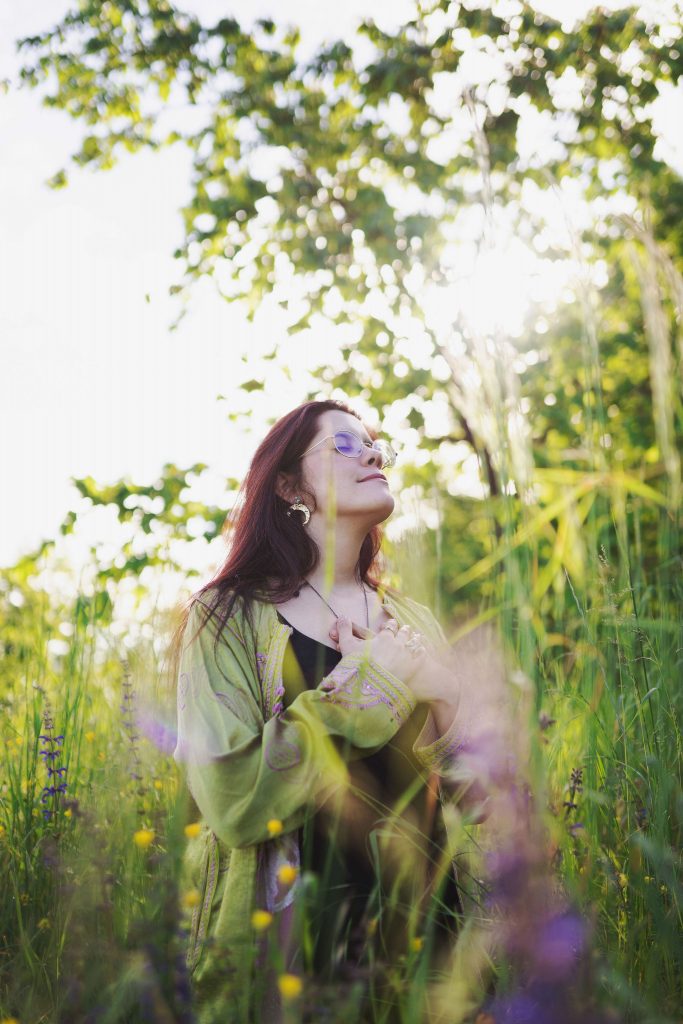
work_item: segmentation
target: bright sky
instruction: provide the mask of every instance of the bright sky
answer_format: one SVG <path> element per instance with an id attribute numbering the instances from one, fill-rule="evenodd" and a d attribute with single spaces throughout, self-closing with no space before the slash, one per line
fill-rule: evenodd
<path id="1" fill-rule="evenodd" d="M 0 532 L 0 565 L 9 565 L 55 532 L 68 511 L 81 506 L 69 478 L 89 475 L 105 484 L 126 476 L 141 484 L 155 479 L 166 461 L 184 467 L 198 460 L 209 464 L 213 472 L 200 497 L 222 503 L 225 475 L 241 476 L 260 437 L 266 414 L 282 413 L 302 399 L 305 370 L 324 343 L 334 349 L 335 339 L 328 334 L 290 342 L 274 312 L 265 310 L 254 326 L 245 322 L 238 310 L 217 299 L 211 284 L 196 288 L 190 310 L 174 334 L 167 329 L 179 309 L 166 293 L 179 274 L 171 253 L 183 238 L 179 209 L 189 196 L 189 154 L 180 148 L 121 157 L 117 168 L 104 174 L 70 169 L 70 186 L 56 193 L 43 184 L 79 146 L 83 128 L 64 114 L 43 108 L 36 90 L 0 95 L 0 331 L 4 371 L 0 379 L 0 423 L 3 441 L 3 528 Z M 272 13 L 303 26 L 308 46 L 330 32 L 341 35 L 368 11 L 367 0 L 349 0 L 335 7 L 331 29 L 328 5 L 311 0 L 237 0 L 228 7 L 238 18 Z M 13 40 L 52 25 L 71 5 L 64 0 L 34 0 L 29 4 L 3 4 L 0 8 L 0 78 L 10 77 L 17 66 Z M 234 390 L 235 376 L 242 373 L 241 353 L 270 348 L 274 337 L 291 346 L 291 359 L 299 368 L 292 382 L 277 376 L 264 398 L 246 399 Z M 411 9 L 408 0 L 373 0 L 372 15 L 384 26 L 403 20 Z M 251 438 L 227 421 L 225 395 L 229 406 L 254 407 L 254 430 Z M 177 5 L 208 19 L 226 14 L 225 0 L 185 0 Z M 96 512 L 82 535 L 91 542 L 111 538 L 105 517 Z M 558 5 L 550 0 L 544 6 L 555 14 Z"/>

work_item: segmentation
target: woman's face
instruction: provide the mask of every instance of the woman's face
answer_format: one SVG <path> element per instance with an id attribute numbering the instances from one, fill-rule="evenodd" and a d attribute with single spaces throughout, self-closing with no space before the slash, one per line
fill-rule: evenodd
<path id="1" fill-rule="evenodd" d="M 362 441 L 371 443 L 372 439 L 362 422 L 356 417 L 343 411 L 327 410 L 319 417 L 317 429 L 307 448 L 321 442 L 300 460 L 305 482 L 316 498 L 317 514 L 324 519 L 336 500 L 336 517 L 356 516 L 368 529 L 388 518 L 393 511 L 395 502 L 381 466 L 382 460 L 378 452 L 366 446 L 358 457 L 349 457 L 336 451 L 332 435 L 339 430 L 351 431 L 360 437 Z"/>

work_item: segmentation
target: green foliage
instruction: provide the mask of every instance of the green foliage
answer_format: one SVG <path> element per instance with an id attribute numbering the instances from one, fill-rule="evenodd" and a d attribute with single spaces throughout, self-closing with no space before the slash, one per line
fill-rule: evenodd
<path id="1" fill-rule="evenodd" d="M 75 164 L 105 170 L 125 151 L 184 143 L 193 154 L 192 196 L 185 210 L 179 295 L 203 275 L 214 274 L 227 300 L 241 300 L 251 313 L 272 293 L 288 313 L 291 333 L 305 330 L 316 314 L 354 329 L 337 365 L 320 368 L 321 390 L 359 395 L 419 441 L 430 460 L 400 469 L 422 523 L 387 547 L 389 577 L 438 611 L 454 636 L 473 621 L 496 618 L 522 672 L 533 680 L 541 779 L 560 877 L 593 917 L 603 993 L 633 1021 L 673 1021 L 680 1005 L 681 695 L 678 683 L 681 642 L 680 452 L 682 427 L 680 318 L 683 314 L 682 181 L 658 153 L 651 106 L 661 83 L 678 84 L 683 66 L 678 5 L 660 23 L 643 21 L 632 7 L 610 12 L 596 7 L 571 29 L 529 7 L 424 3 L 401 29 L 385 33 L 369 19 L 358 28 L 369 55 L 361 63 L 355 41 L 328 43 L 306 61 L 299 59 L 297 31 L 263 20 L 248 31 L 230 17 L 208 26 L 163 0 L 81 3 L 54 28 L 22 42 L 24 83 L 48 88 L 45 101 L 87 125 Z M 80 493 L 150 539 L 145 553 L 130 540 L 113 560 L 94 555 L 94 586 L 67 611 L 76 631 L 59 675 L 46 656 L 64 615 L 30 582 L 51 543 L 5 572 L 0 683 L 9 732 L 24 739 L 6 758 L 4 876 L 13 879 L 12 914 L 2 923 L 6 959 L 23 994 L 43 963 L 58 964 L 59 948 L 37 924 L 57 911 L 59 893 L 36 859 L 44 833 L 34 824 L 38 732 L 44 705 L 25 685 L 33 677 L 53 700 L 75 758 L 70 769 L 88 800 L 105 791 L 104 828 L 128 836 L 140 793 L 119 801 L 120 788 L 78 738 L 91 722 L 110 720 L 100 692 L 83 684 L 83 648 L 94 627 L 108 634 L 118 585 L 146 568 L 178 569 L 167 548 L 167 536 L 183 539 L 218 536 L 227 510 L 187 500 L 185 487 L 205 466 L 168 466 L 151 486 L 76 480 Z M 473 211 L 482 216 L 481 249 L 503 215 L 519 237 L 554 261 L 576 259 L 574 294 L 551 313 L 532 308 L 522 338 L 481 337 L 453 311 L 451 323 L 436 328 L 424 312 L 426 286 L 452 287 L 457 276 L 448 247 Z M 546 245 L 545 199 L 568 180 L 581 184 L 589 213 L 584 227 L 568 224 L 569 251 Z M 522 160 L 517 130 L 530 109 L 547 118 L 555 146 Z M 109 852 L 113 873 L 141 900 L 149 877 L 116 842 Z M 478 48 L 497 61 L 490 80 L 464 87 L 456 75 Z M 134 911 L 121 890 L 105 916 L 116 943 L 126 943 Z M 461 496 L 462 467 L 473 452 L 486 500 Z M 96 670 L 102 693 L 120 680 L 120 665 L 110 660 Z M 174 108 L 194 106 L 192 129 L 174 122 Z M 455 118 L 462 129 L 451 149 L 432 147 L 452 129 Z M 36 886 L 35 909 L 17 912 L 29 884 Z M 161 832 L 169 804 L 146 810 Z M 427 426 L 439 402 L 448 408 L 437 429 Z M 105 759 L 121 729 L 111 717 Z M 526 433 L 514 435 L 511 424 L 522 409 Z M 446 106 L 435 99 L 444 81 L 453 94 Z M 15 990 L 4 982 L 8 1013 L 16 1006 Z M 250 369 L 246 393 L 265 387 Z M 303 296 L 281 285 L 292 271 Z M 61 527 L 65 535 L 79 527 L 75 513 Z M 50 179 L 55 188 L 67 184 L 65 168 Z"/>

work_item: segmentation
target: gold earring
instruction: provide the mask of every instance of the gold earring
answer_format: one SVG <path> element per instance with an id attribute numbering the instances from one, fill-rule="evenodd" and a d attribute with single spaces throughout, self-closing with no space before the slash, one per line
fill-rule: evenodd
<path id="1" fill-rule="evenodd" d="M 306 504 L 302 503 L 300 495 L 297 495 L 293 504 L 290 505 L 286 515 L 291 516 L 293 511 L 302 511 L 304 515 L 303 525 L 306 525 L 310 519 L 310 510 Z"/>

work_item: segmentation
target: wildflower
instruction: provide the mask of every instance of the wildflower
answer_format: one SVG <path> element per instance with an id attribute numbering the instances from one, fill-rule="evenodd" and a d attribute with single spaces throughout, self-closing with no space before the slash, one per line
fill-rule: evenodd
<path id="1" fill-rule="evenodd" d="M 160 779 L 155 779 L 153 783 L 155 789 L 160 790 L 163 788 L 163 784 Z"/>
<path id="2" fill-rule="evenodd" d="M 414 937 L 411 941 L 410 945 L 413 952 L 420 952 L 423 946 L 423 937 Z"/>
<path id="3" fill-rule="evenodd" d="M 198 905 L 201 897 L 199 891 L 195 888 L 184 894 L 182 902 L 185 907 L 191 909 Z"/>
<path id="4" fill-rule="evenodd" d="M 291 974 L 283 974 L 278 977 L 278 985 L 280 993 L 285 1001 L 296 999 L 301 993 L 303 986 L 302 980 L 298 976 Z"/>
<path id="5" fill-rule="evenodd" d="M 44 917 L 38 921 L 37 926 L 39 930 L 43 931 L 51 928 L 51 924 L 48 918 Z"/>
<path id="6" fill-rule="evenodd" d="M 103 762 L 106 758 L 106 757 L 105 753 L 103 751 L 99 751 L 98 754 L 98 759 Z"/>
<path id="7" fill-rule="evenodd" d="M 275 837 L 281 834 L 283 830 L 283 826 L 282 822 L 278 819 L 270 819 L 266 826 L 271 837 Z"/>
<path id="8" fill-rule="evenodd" d="M 569 977 L 574 970 L 587 944 L 587 925 L 579 913 L 569 907 L 544 922 L 536 939 L 535 952 L 535 959 L 538 970 L 548 979 L 557 981 Z"/>
<path id="9" fill-rule="evenodd" d="M 53 736 L 54 724 L 49 707 L 43 713 L 44 734 L 38 736 L 43 746 L 38 755 L 43 759 L 48 777 L 48 785 L 43 788 L 40 800 L 44 804 L 52 796 L 51 807 L 43 807 L 43 813 L 45 820 L 50 819 L 56 809 L 56 803 L 59 798 L 59 794 L 64 794 L 67 789 L 67 783 L 62 779 L 67 773 L 67 768 L 58 763 L 62 753 L 61 746 L 64 739 L 63 735 Z M 54 785 L 55 775 L 59 784 Z"/>
<path id="10" fill-rule="evenodd" d="M 154 841 L 154 831 L 149 829 L 144 828 L 134 832 L 133 839 L 138 848 L 145 849 Z"/>
<path id="11" fill-rule="evenodd" d="M 30 897 L 28 893 L 23 891 L 20 895 L 20 902 L 22 905 L 26 905 L 29 903 Z"/>
<path id="12" fill-rule="evenodd" d="M 96 737 L 96 733 L 93 729 L 88 731 L 86 731 L 84 735 L 86 740 L 89 742 L 93 742 Z"/>
<path id="13" fill-rule="evenodd" d="M 14 737 L 14 742 L 17 746 L 21 746 L 23 742 L 22 738 L 19 736 Z"/>
<path id="14" fill-rule="evenodd" d="M 624 873 L 620 873 L 618 877 L 619 884 L 622 889 L 626 888 L 628 884 L 628 878 Z"/>
<path id="15" fill-rule="evenodd" d="M 650 884 L 652 881 L 652 876 L 646 875 L 644 877 L 644 881 L 646 884 Z"/>
<path id="16" fill-rule="evenodd" d="M 189 838 L 194 838 L 200 835 L 201 829 L 201 824 L 198 822 L 194 822 L 189 824 L 185 826 L 184 831 L 185 836 Z"/>
<path id="17" fill-rule="evenodd" d="M 284 865 L 278 870 L 277 875 L 278 881 L 283 884 L 288 885 L 292 884 L 298 875 L 298 869 L 291 865 Z"/>
<path id="18" fill-rule="evenodd" d="M 64 817 L 68 818 L 69 820 L 72 816 L 72 812 L 71 808 L 68 808 L 64 810 Z"/>
<path id="19" fill-rule="evenodd" d="M 272 921 L 272 914 L 267 911 L 257 909 L 252 913 L 251 920 L 252 927 L 257 931 L 265 931 L 270 925 Z"/>
<path id="20" fill-rule="evenodd" d="M 9 1017 L 7 1018 L 3 1018 L 0 1020 L 0 1024 L 19 1024 L 18 1018 L 13 1017 Z"/>

